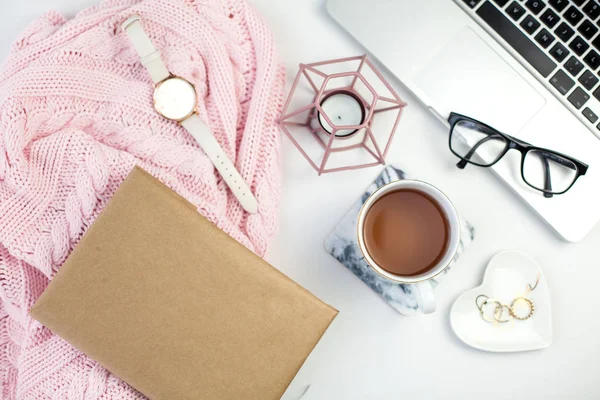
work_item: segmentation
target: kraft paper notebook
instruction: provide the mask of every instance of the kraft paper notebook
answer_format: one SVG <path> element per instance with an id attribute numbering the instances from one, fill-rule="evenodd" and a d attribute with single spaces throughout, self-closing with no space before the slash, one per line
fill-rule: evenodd
<path id="1" fill-rule="evenodd" d="M 31 311 L 33 317 L 119 377 L 152 399 L 251 399 L 262 400 L 279 399 L 307 357 L 337 314 L 336 310 L 325 304 L 216 227 L 196 211 L 195 207 L 141 169 L 135 168 L 82 239 Z"/>

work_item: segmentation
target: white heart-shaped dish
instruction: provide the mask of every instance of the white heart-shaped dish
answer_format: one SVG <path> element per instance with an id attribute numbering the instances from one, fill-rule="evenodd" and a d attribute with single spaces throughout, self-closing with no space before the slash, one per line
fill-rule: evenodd
<path id="1" fill-rule="evenodd" d="M 535 260 L 526 254 L 518 251 L 505 251 L 494 256 L 487 266 L 482 285 L 464 293 L 456 300 L 451 309 L 450 320 L 452 328 L 457 336 L 468 345 L 481 350 L 493 352 L 513 352 L 535 350 L 550 346 L 552 342 L 552 327 L 551 306 L 548 286 L 541 270 Z M 483 320 L 475 301 L 478 295 L 485 295 L 510 305 L 513 299 L 524 295 L 533 302 L 535 309 L 533 316 L 525 321 L 515 320 L 505 323 L 490 323 Z M 527 294 L 527 285 L 535 285 L 538 275 L 539 281 L 535 289 Z"/>

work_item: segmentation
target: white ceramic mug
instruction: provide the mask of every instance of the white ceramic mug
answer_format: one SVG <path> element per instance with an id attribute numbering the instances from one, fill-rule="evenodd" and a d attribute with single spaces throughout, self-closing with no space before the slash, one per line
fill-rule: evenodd
<path id="1" fill-rule="evenodd" d="M 452 261 L 457 251 L 460 241 L 460 221 L 457 213 L 451 201 L 439 189 L 425 182 L 414 180 L 398 180 L 390 183 L 380 188 L 368 198 L 361 209 L 358 219 L 358 243 L 365 260 L 374 270 L 387 279 L 398 283 L 414 285 L 419 307 L 425 314 L 434 313 L 436 305 L 431 279 L 441 273 Z M 365 219 L 370 209 L 380 198 L 389 193 L 404 189 L 408 189 L 418 191 L 427 195 L 437 203 L 445 215 L 448 224 L 449 238 L 445 253 L 438 263 L 433 268 L 422 274 L 414 276 L 402 276 L 390 273 L 379 266 L 368 253 L 365 243 L 364 232 Z"/>

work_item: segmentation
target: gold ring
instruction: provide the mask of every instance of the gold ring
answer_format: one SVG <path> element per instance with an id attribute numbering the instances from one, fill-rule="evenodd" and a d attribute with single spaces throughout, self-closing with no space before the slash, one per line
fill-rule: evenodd
<path id="1" fill-rule="evenodd" d="M 479 305 L 479 299 L 481 298 L 485 298 L 485 300 L 489 299 L 489 296 L 481 294 L 476 297 L 475 302 L 477 306 L 477 308 L 481 311 L 482 307 L 483 309 L 484 304 Z"/>
<path id="2" fill-rule="evenodd" d="M 497 300 L 490 298 L 486 298 L 484 302 L 482 304 L 480 308 L 480 313 L 483 319 L 487 322 L 493 323 L 497 322 L 497 318 L 496 315 L 498 314 L 498 310 L 502 308 L 502 304 Z M 495 303 L 496 305 L 494 312 L 494 319 L 488 318 L 485 312 L 485 308 L 487 304 L 491 304 L 489 303 Z"/>
<path id="3" fill-rule="evenodd" d="M 512 319 L 511 317 L 512 313 L 510 307 L 504 304 L 501 304 L 499 308 L 497 308 L 494 314 L 494 317 L 498 323 L 505 323 L 511 321 Z M 508 318 L 506 319 L 501 319 L 504 313 L 504 309 L 508 310 Z"/>
<path id="4" fill-rule="evenodd" d="M 534 305 L 532 301 L 524 297 L 517 297 L 511 304 L 509 310 L 511 315 L 515 318 L 519 320 L 526 320 L 532 317 L 534 313 L 535 309 Z M 528 305 L 529 309 L 529 313 L 525 316 L 520 316 L 516 314 L 515 307 L 516 303 L 520 301 L 524 302 Z"/>

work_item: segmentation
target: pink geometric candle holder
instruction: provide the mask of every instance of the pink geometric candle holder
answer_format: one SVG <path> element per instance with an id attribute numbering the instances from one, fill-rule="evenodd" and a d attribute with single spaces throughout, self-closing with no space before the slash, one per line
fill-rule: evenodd
<path id="1" fill-rule="evenodd" d="M 391 143 L 406 105 L 366 56 L 361 56 L 308 64 L 301 64 L 281 116 L 278 121 L 279 126 L 319 175 L 325 173 L 362 168 L 384 164 Z"/>

